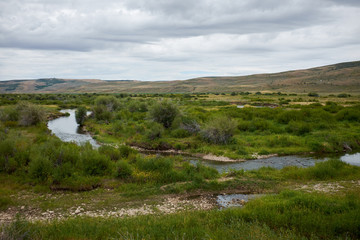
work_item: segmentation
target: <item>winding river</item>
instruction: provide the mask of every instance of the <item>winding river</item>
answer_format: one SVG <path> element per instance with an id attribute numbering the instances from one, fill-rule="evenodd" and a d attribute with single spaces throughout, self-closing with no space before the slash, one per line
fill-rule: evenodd
<path id="1" fill-rule="evenodd" d="M 62 117 L 49 121 L 47 125 L 48 127 L 52 132 L 54 134 L 62 140 L 62 141 L 67 142 L 74 142 L 79 145 L 84 144 L 88 141 L 94 148 L 98 148 L 100 145 L 92 138 L 90 134 L 85 133 L 79 126 L 76 122 L 75 115 L 75 110 L 69 109 L 65 109 L 67 110 L 61 110 L 62 113 L 68 113 L 71 115 Z M 88 114 L 90 113 L 89 111 Z"/>
<path id="2" fill-rule="evenodd" d="M 259 159 L 242 162 L 230 163 L 223 162 L 209 161 L 191 157 L 185 157 L 193 164 L 200 162 L 205 165 L 213 167 L 220 172 L 227 172 L 232 169 L 237 170 L 252 170 L 264 167 L 270 167 L 278 169 L 288 166 L 309 167 L 315 165 L 315 163 L 328 160 L 328 158 L 320 158 L 296 156 L 281 156 L 277 157 L 273 157 L 265 159 Z M 94 148 L 98 148 L 100 146 L 91 136 L 91 135 L 83 132 L 76 122 L 75 117 L 75 110 L 68 109 L 66 110 L 61 110 L 62 113 L 69 113 L 70 115 L 55 119 L 48 122 L 48 128 L 58 137 L 63 141 L 68 142 L 74 142 L 79 145 L 89 142 Z M 340 157 L 341 160 L 353 165 L 360 166 L 360 153 L 355 154 L 347 154 Z"/>

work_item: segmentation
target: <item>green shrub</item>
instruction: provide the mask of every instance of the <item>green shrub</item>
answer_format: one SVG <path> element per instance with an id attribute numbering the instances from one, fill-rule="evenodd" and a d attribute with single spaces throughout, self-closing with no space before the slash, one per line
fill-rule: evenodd
<path id="1" fill-rule="evenodd" d="M 309 95 L 307 96 L 312 97 L 319 97 L 319 94 L 314 92 L 311 92 L 307 94 Z"/>
<path id="2" fill-rule="evenodd" d="M 167 128 L 171 127 L 172 123 L 179 113 L 178 107 L 174 104 L 168 101 L 160 101 L 162 102 L 155 103 L 149 110 L 149 118 L 156 122 L 157 122 L 161 124 L 166 128 Z"/>
<path id="3" fill-rule="evenodd" d="M 145 135 L 148 140 L 153 140 L 157 139 L 161 137 L 164 131 L 163 126 L 161 124 L 157 123 L 152 123 L 150 127 L 146 130 Z"/>
<path id="4" fill-rule="evenodd" d="M 136 152 L 135 150 L 130 147 L 125 145 L 121 145 L 119 148 L 119 150 L 121 158 L 128 158 L 131 154 L 135 154 Z"/>
<path id="5" fill-rule="evenodd" d="M 48 180 L 48 179 L 52 174 L 53 170 L 53 166 L 51 162 L 48 157 L 38 155 L 38 156 L 33 157 L 29 164 L 29 174 L 31 178 L 41 182 L 44 182 Z"/>
<path id="6" fill-rule="evenodd" d="M 108 156 L 111 160 L 115 161 L 119 160 L 122 156 L 119 149 L 113 147 L 111 146 L 103 145 L 98 148 L 99 153 Z"/>
<path id="7" fill-rule="evenodd" d="M 117 98 L 113 96 L 100 96 L 95 99 L 95 105 L 99 107 L 100 106 L 101 106 L 105 107 L 104 111 L 111 112 L 112 112 L 119 109 L 120 108 L 120 104 Z"/>
<path id="8" fill-rule="evenodd" d="M 284 191 L 279 194 L 256 199 L 248 203 L 240 213 L 239 217 L 249 221 L 258 221 L 267 224 L 269 227 L 279 229 L 284 228 L 288 228 L 292 229 L 308 238 L 312 238 L 316 236 L 321 239 L 330 239 L 335 238 L 348 239 L 358 239 L 360 236 L 360 217 L 360 202 L 358 197 L 349 195 L 345 197 L 339 197 L 311 194 L 292 191 Z"/>
<path id="9" fill-rule="evenodd" d="M 200 131 L 200 125 L 195 119 L 187 118 L 183 118 L 181 123 L 180 125 L 181 129 L 185 130 L 192 134 L 197 133 Z"/>
<path id="10" fill-rule="evenodd" d="M 306 118 L 305 117 L 302 111 L 290 110 L 288 111 L 284 111 L 279 114 L 278 115 L 276 121 L 283 124 L 287 124 L 291 121 L 302 121 Z"/>
<path id="11" fill-rule="evenodd" d="M 75 113 L 76 122 L 81 126 L 82 126 L 85 120 L 87 115 L 87 111 L 85 107 L 82 106 L 78 108 Z"/>
<path id="12" fill-rule="evenodd" d="M 46 117 L 44 109 L 42 107 L 29 103 L 25 102 L 21 102 L 17 104 L 16 109 L 18 111 L 19 115 L 19 125 L 26 126 L 27 126 L 35 125 L 41 122 L 45 121 L 45 117 Z"/>
<path id="13" fill-rule="evenodd" d="M 201 132 L 202 137 L 207 141 L 212 143 L 219 144 L 227 144 L 230 142 L 235 130 L 237 126 L 237 125 L 236 121 L 226 117 L 217 117 L 209 122 Z"/>
<path id="14" fill-rule="evenodd" d="M 7 107 L 5 107 L 1 109 L 0 110 L 0 121 L 6 122 L 7 121 L 13 122 L 17 122 L 19 118 L 19 113 L 16 108 L 17 107 L 11 106 Z"/>
<path id="15" fill-rule="evenodd" d="M 144 159 L 146 158 L 141 158 L 137 159 L 136 164 L 139 169 L 146 171 L 155 171 L 162 172 L 164 173 L 169 171 L 172 170 L 173 166 L 174 163 L 172 159 L 168 158 L 164 158 L 162 157 L 160 158 L 150 158 Z"/>
<path id="16" fill-rule="evenodd" d="M 190 136 L 190 132 L 185 130 L 186 129 L 176 129 L 171 132 L 171 136 L 175 138 L 184 138 Z"/>
<path id="17" fill-rule="evenodd" d="M 346 98 L 352 96 L 350 94 L 342 93 L 340 94 L 338 94 L 337 97 L 340 98 Z"/>
<path id="18" fill-rule="evenodd" d="M 84 174 L 94 176 L 101 176 L 109 174 L 111 170 L 112 165 L 110 160 L 107 156 L 103 155 L 101 155 L 98 151 L 92 150 L 87 150 L 82 152 L 81 158 L 82 168 L 84 172 Z"/>
<path id="19" fill-rule="evenodd" d="M 360 120 L 360 110 L 352 108 L 353 109 L 344 109 L 340 111 L 336 114 L 336 119 L 340 121 L 346 121 L 355 122 L 359 122 Z"/>
<path id="20" fill-rule="evenodd" d="M 101 121 L 105 121 L 109 122 L 113 117 L 113 116 L 112 112 L 108 111 L 106 106 L 102 105 L 95 105 L 93 109 L 94 117 L 95 115 L 96 120 Z"/>
<path id="21" fill-rule="evenodd" d="M 303 122 L 294 121 L 290 121 L 286 129 L 288 133 L 292 133 L 300 136 L 303 135 L 307 134 L 307 133 L 311 132 L 311 125 L 309 123 Z"/>
<path id="22" fill-rule="evenodd" d="M 115 177 L 121 179 L 127 179 L 131 177 L 133 170 L 132 166 L 127 162 L 122 160 L 116 163 L 116 168 Z"/>

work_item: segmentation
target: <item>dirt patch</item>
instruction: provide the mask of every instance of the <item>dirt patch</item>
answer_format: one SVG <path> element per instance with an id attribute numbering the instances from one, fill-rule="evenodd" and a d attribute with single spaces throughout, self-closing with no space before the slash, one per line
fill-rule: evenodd
<path id="1" fill-rule="evenodd" d="M 328 183 L 322 183 L 306 184 L 298 187 L 294 189 L 296 190 L 300 190 L 308 192 L 314 192 L 331 193 L 335 193 L 347 188 L 349 184 L 352 188 L 356 187 L 360 187 L 360 180 L 356 181 L 354 180 L 352 181 L 340 181 Z"/>
<path id="2" fill-rule="evenodd" d="M 24 206 L 18 207 L 9 207 L 6 211 L 0 212 L 0 224 L 10 222 L 14 220 L 17 214 L 18 214 L 28 221 L 44 221 L 59 220 L 71 217 L 79 216 L 96 217 L 128 217 L 152 214 L 168 214 L 186 210 L 209 210 L 216 207 L 216 203 L 211 196 L 198 196 L 194 198 L 184 195 L 186 196 L 176 196 L 164 198 L 160 203 L 154 204 L 144 204 L 138 207 L 125 207 L 121 208 L 115 207 L 108 209 L 88 210 L 85 203 L 70 208 L 65 211 L 59 209 L 42 211 L 42 210 L 34 208 L 29 208 Z"/>

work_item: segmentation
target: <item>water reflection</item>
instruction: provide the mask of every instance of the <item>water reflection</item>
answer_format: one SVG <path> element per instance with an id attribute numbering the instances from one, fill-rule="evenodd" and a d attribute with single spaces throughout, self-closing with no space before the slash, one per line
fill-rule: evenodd
<path id="1" fill-rule="evenodd" d="M 262 167 L 270 167 L 278 169 L 281 169 L 288 166 L 308 167 L 316 165 L 314 164 L 328 159 L 316 159 L 311 157 L 289 156 L 281 156 L 279 157 L 273 157 L 265 159 L 261 159 L 251 160 L 243 162 L 229 163 L 220 162 L 206 161 L 201 161 L 202 164 L 212 167 L 216 169 L 221 173 L 230 171 L 231 169 L 238 170 L 253 170 L 258 169 Z M 196 164 L 199 160 L 192 159 L 190 162 Z"/>
<path id="2" fill-rule="evenodd" d="M 75 117 L 75 110 L 68 109 L 66 110 L 61 110 L 62 113 L 68 113 L 71 115 L 63 117 L 62 117 L 52 120 L 48 122 L 48 127 L 52 132 L 53 133 L 63 141 L 66 142 L 74 142 L 79 145 L 89 142 L 93 147 L 98 148 L 100 145 L 96 143 L 96 141 L 88 134 L 84 132 L 82 128 L 80 128 L 76 122 Z"/>

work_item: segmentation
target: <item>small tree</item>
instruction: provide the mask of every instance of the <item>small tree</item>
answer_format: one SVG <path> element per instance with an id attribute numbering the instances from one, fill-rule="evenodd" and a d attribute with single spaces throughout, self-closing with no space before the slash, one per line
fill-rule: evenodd
<path id="1" fill-rule="evenodd" d="M 82 106 L 80 108 L 79 106 L 75 113 L 76 122 L 77 122 L 81 127 L 86 119 L 87 113 L 87 112 L 86 108 Z"/>
<path id="2" fill-rule="evenodd" d="M 204 139 L 209 142 L 217 144 L 225 144 L 229 143 L 232 137 L 237 126 L 237 125 L 236 121 L 226 117 L 218 117 L 209 122 L 206 126 L 204 130 L 202 130 L 201 134 Z"/>
<path id="3" fill-rule="evenodd" d="M 178 107 L 174 104 L 168 101 L 161 101 L 163 102 L 156 103 L 150 108 L 149 112 L 149 116 L 152 120 L 161 124 L 166 128 L 172 127 L 171 126 L 174 120 L 179 113 Z"/>

